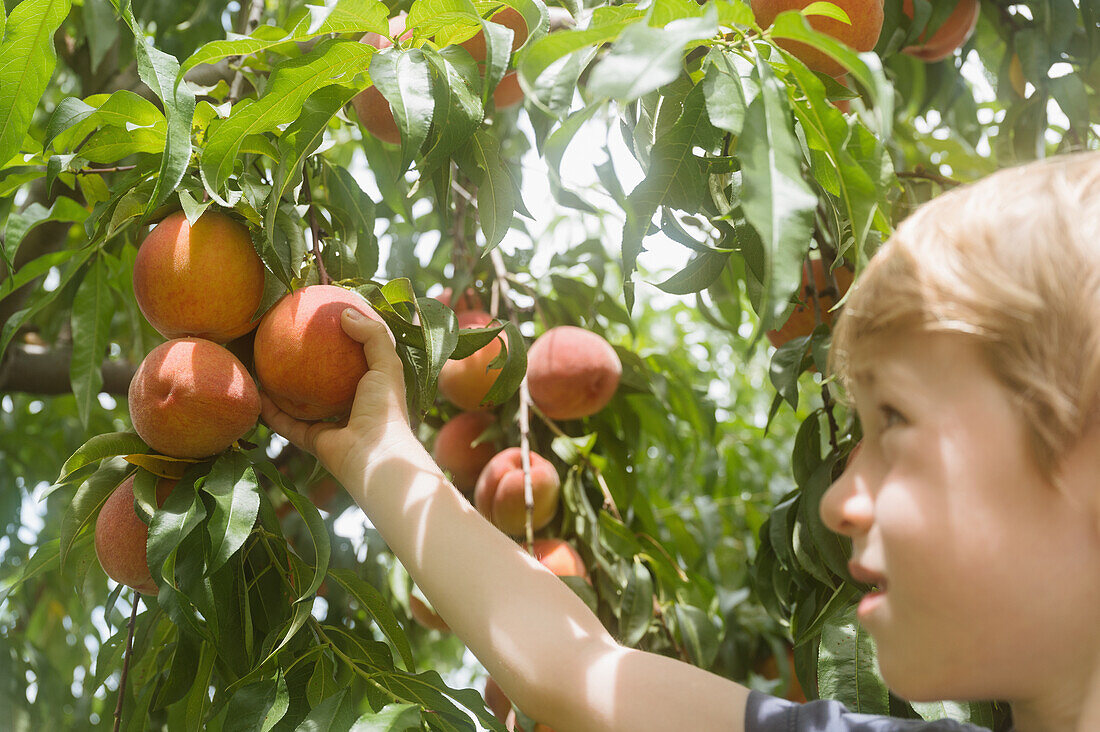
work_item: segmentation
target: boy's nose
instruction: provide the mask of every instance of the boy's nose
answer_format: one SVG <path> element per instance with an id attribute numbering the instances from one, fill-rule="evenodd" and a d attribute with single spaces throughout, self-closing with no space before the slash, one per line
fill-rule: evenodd
<path id="1" fill-rule="evenodd" d="M 819 511 L 824 524 L 832 531 L 849 537 L 868 532 L 873 522 L 873 499 L 866 485 L 866 478 L 855 469 L 854 461 L 850 461 L 849 466 L 825 493 L 821 501 Z"/>

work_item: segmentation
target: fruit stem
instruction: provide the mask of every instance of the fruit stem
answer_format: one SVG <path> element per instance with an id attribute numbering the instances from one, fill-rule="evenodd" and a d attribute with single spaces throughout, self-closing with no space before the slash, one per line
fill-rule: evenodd
<path id="1" fill-rule="evenodd" d="M 303 166 L 303 190 L 309 209 L 310 225 L 312 241 L 312 248 L 315 262 L 319 271 L 320 284 L 327 285 L 331 284 L 331 279 L 324 265 L 321 254 L 320 241 L 320 232 L 315 207 L 313 203 L 311 190 L 307 166 Z"/>
<path id="2" fill-rule="evenodd" d="M 128 633 L 127 644 L 118 689 L 116 707 L 114 711 L 114 732 L 118 732 L 120 728 L 123 704 L 128 673 L 132 654 L 137 612 L 140 600 L 140 594 L 135 590 L 132 604 L 132 608 L 128 626 Z"/>

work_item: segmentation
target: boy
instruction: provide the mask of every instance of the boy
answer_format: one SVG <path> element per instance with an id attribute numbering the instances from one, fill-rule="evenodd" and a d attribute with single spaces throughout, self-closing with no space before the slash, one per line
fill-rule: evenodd
<path id="1" fill-rule="evenodd" d="M 1100 154 L 1088 154 L 1012 169 L 944 195 L 914 213 L 873 259 L 852 291 L 833 337 L 833 369 L 852 398 L 864 428 L 863 448 L 822 500 L 821 513 L 828 527 L 853 539 L 852 575 L 878 587 L 861 600 L 858 616 L 877 642 L 882 673 L 895 692 L 908 699 L 1004 699 L 1012 705 L 1016 732 L 1100 730 L 1100 376 Z M 433 605 L 521 710 L 561 732 L 936 730 L 977 730 L 950 722 L 926 723 L 852 714 L 831 700 L 799 705 L 773 698 L 674 659 L 619 646 L 571 590 L 479 515 L 450 485 L 408 428 L 401 366 L 383 326 L 347 312 L 343 328 L 363 344 L 370 369 L 359 385 L 354 411 L 346 426 L 297 422 L 264 400 L 263 419 L 280 433 L 318 456 L 360 505 Z"/>

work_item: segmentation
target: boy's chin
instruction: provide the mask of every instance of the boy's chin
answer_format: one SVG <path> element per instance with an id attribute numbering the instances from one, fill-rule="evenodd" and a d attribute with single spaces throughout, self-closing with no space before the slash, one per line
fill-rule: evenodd
<path id="1" fill-rule="evenodd" d="M 880 655 L 878 661 L 881 674 L 891 692 L 900 698 L 910 702 L 933 702 L 947 700 L 979 699 L 992 698 L 978 693 L 966 679 L 954 677 L 936 664 L 919 664 L 901 659 L 896 663 L 891 663 L 889 656 Z"/>

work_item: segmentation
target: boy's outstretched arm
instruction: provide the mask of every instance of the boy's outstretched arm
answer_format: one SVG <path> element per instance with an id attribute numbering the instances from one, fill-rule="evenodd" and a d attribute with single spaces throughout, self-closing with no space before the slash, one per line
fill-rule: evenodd
<path id="1" fill-rule="evenodd" d="M 344 330 L 363 344 L 369 368 L 359 386 L 348 425 L 297 422 L 263 397 L 263 420 L 295 444 L 314 453 L 351 494 L 437 611 L 523 712 L 561 732 L 635 732 L 676 730 L 741 732 L 748 689 L 724 678 L 673 659 L 620 646 L 572 590 L 483 517 L 453 488 L 411 431 L 406 417 L 402 368 L 385 327 L 376 321 L 344 315 Z"/>

